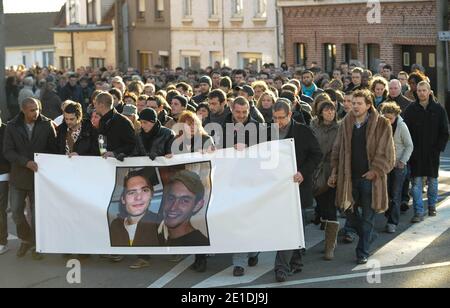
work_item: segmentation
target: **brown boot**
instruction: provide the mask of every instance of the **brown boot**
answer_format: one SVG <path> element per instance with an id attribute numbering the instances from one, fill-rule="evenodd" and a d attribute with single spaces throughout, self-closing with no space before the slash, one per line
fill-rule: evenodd
<path id="1" fill-rule="evenodd" d="M 337 239 L 339 228 L 339 222 L 327 221 L 326 227 L 325 230 L 325 254 L 324 259 L 328 261 L 330 261 L 334 259 L 334 253 L 337 243 Z"/>

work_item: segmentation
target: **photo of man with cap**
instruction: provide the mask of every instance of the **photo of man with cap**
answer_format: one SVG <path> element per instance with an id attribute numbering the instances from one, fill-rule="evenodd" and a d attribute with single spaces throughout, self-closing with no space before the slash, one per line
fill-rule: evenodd
<path id="1" fill-rule="evenodd" d="M 150 247 L 159 246 L 158 236 L 157 232 L 158 228 L 158 220 L 157 215 L 150 212 L 149 209 L 154 193 L 154 188 L 149 176 L 144 169 L 137 171 L 132 171 L 124 178 L 124 190 L 120 199 L 121 205 L 120 211 L 121 213 L 111 224 L 110 229 L 111 243 L 112 247 Z"/>
<path id="2" fill-rule="evenodd" d="M 200 212 L 205 204 L 205 188 L 202 183 L 199 175 L 186 169 L 175 174 L 169 181 L 164 192 L 163 201 L 163 221 L 158 230 L 161 246 L 175 246 L 180 247 L 203 246 L 210 246 L 210 241 L 203 233 L 193 227 L 191 222 L 191 218 Z"/>
<path id="3" fill-rule="evenodd" d="M 247 85 L 242 85 L 244 86 L 239 86 L 234 89 L 240 93 L 237 95 L 245 98 L 249 101 L 250 105 L 250 114 L 253 119 L 260 123 L 265 123 L 264 117 L 263 117 L 261 113 L 256 107 L 255 101 L 254 100 L 255 92 L 253 88 L 251 86 Z"/>
<path id="4" fill-rule="evenodd" d="M 193 97 L 192 100 L 197 104 L 204 103 L 202 102 L 207 102 L 208 96 L 211 90 L 212 86 L 212 79 L 208 76 L 204 76 L 199 79 L 200 92 L 202 92 L 198 95 Z"/>

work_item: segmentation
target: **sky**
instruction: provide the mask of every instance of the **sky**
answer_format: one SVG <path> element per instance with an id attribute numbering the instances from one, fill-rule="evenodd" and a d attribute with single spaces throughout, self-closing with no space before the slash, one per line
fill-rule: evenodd
<path id="1" fill-rule="evenodd" d="M 5 13 L 20 13 L 41 12 L 46 12 L 59 11 L 66 0 L 4 0 L 4 7 Z"/>

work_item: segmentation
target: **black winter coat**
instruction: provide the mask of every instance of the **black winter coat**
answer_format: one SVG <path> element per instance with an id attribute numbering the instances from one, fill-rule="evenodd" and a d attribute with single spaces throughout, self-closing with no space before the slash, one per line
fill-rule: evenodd
<path id="1" fill-rule="evenodd" d="M 135 131 L 132 123 L 124 116 L 120 114 L 114 109 L 113 109 L 101 118 L 100 125 L 99 134 L 106 136 L 107 150 L 114 153 L 116 157 L 120 154 L 123 154 L 127 156 L 131 156 L 135 150 L 136 144 L 136 140 Z"/>
<path id="2" fill-rule="evenodd" d="M 81 156 L 100 156 L 98 141 L 98 134 L 94 128 L 89 120 L 82 120 L 82 126 L 80 135 L 74 146 L 73 152 L 74 152 Z M 66 155 L 66 143 L 67 125 L 64 121 L 57 129 L 57 154 Z"/>
<path id="3" fill-rule="evenodd" d="M 31 140 L 29 140 L 24 120 L 24 115 L 21 111 L 7 126 L 4 139 L 3 148 L 3 152 L 6 159 L 11 163 L 10 184 L 14 186 L 18 189 L 27 190 L 34 190 L 34 175 L 32 171 L 25 166 L 30 161 L 34 161 L 34 153 L 47 153 L 52 154 L 56 152 L 56 132 L 51 120 L 42 115 L 40 115 L 35 123 Z"/>
<path id="4" fill-rule="evenodd" d="M 297 164 L 298 171 L 303 175 L 304 181 L 300 186 L 302 208 L 310 208 L 313 204 L 313 177 L 315 169 L 317 168 L 321 161 L 323 156 L 318 140 L 312 130 L 308 127 L 302 124 L 292 121 L 290 129 L 285 139 L 294 139 Z"/>
<path id="5" fill-rule="evenodd" d="M 171 130 L 167 128 L 162 126 L 160 122 L 158 121 L 150 132 L 146 134 L 143 130 L 138 136 L 137 152 L 134 156 L 148 156 L 152 159 L 170 154 L 171 154 L 171 146 L 173 141 L 175 137 L 175 133 Z"/>
<path id="6" fill-rule="evenodd" d="M 430 97 L 430 101 L 427 110 L 423 108 L 418 101 L 410 105 L 406 110 L 404 119 L 410 131 L 414 146 L 414 150 L 410 160 L 411 173 L 412 177 L 429 177 L 438 178 L 439 174 L 440 156 L 440 152 L 444 151 L 448 142 L 449 137 L 448 128 L 448 120 L 446 112 L 444 108 Z"/>
<path id="7" fill-rule="evenodd" d="M 6 174 L 10 172 L 10 168 L 11 168 L 9 161 L 4 157 L 3 150 L 3 142 L 5 134 L 6 129 L 6 125 L 2 124 L 0 127 L 0 174 Z"/>

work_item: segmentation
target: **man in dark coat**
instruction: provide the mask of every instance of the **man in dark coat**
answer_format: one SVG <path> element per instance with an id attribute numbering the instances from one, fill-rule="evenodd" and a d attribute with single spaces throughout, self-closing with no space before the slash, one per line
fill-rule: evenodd
<path id="1" fill-rule="evenodd" d="M 69 76 L 69 80 L 66 85 L 62 88 L 61 93 L 61 100 L 63 101 L 70 100 L 83 104 L 83 95 L 81 87 L 78 84 L 78 76 L 75 74 L 73 74 Z"/>
<path id="2" fill-rule="evenodd" d="M 75 156 L 98 156 L 100 155 L 98 143 L 98 135 L 89 120 L 83 120 L 83 113 L 81 104 L 72 102 L 65 107 L 64 114 L 64 121 L 57 129 L 57 154 L 61 154 Z"/>
<path id="3" fill-rule="evenodd" d="M 6 129 L 3 149 L 5 158 L 11 163 L 10 184 L 10 194 L 11 208 L 14 222 L 16 223 L 18 236 L 22 243 L 17 253 L 17 257 L 22 257 L 33 247 L 35 242 L 34 227 L 34 173 L 38 171 L 38 166 L 34 160 L 35 153 L 55 153 L 56 132 L 51 120 L 45 117 L 40 114 L 40 103 L 37 99 L 27 98 L 21 103 L 21 112 L 8 125 Z M 28 196 L 33 213 L 32 216 L 33 227 L 29 225 L 24 214 L 25 200 Z M 41 256 L 34 251 L 32 256 L 36 259 L 41 259 Z"/>
<path id="4" fill-rule="evenodd" d="M 119 159 L 132 155 L 135 149 L 136 141 L 135 131 L 131 122 L 124 116 L 118 113 L 113 107 L 113 99 L 112 95 L 106 92 L 101 92 L 96 98 L 94 103 L 97 114 L 101 115 L 99 134 L 104 137 L 106 137 L 106 152 L 100 154 L 105 158 L 112 157 Z"/>
<path id="5" fill-rule="evenodd" d="M 197 104 L 199 104 L 207 101 L 208 100 L 208 96 L 211 90 L 212 86 L 212 81 L 210 77 L 208 76 L 204 76 L 199 79 L 199 84 L 201 92 L 202 93 L 198 95 L 193 97 L 192 100 Z"/>
<path id="6" fill-rule="evenodd" d="M 425 211 L 423 203 L 422 194 L 423 177 L 426 177 L 428 182 L 428 206 L 429 216 L 436 216 L 436 207 L 438 196 L 438 183 L 440 159 L 440 153 L 445 150 L 449 138 L 448 127 L 448 120 L 446 112 L 444 108 L 434 100 L 429 83 L 425 81 L 418 83 L 417 92 L 419 100 L 409 106 L 405 113 L 405 121 L 409 128 L 414 145 L 414 150 L 410 160 L 411 176 L 413 180 L 413 187 L 412 191 L 415 214 L 412 221 L 414 224 L 424 220 Z"/>
<path id="7" fill-rule="evenodd" d="M 295 122 L 292 118 L 293 114 L 289 102 L 284 99 L 280 99 L 274 106 L 274 112 L 273 117 L 274 123 L 278 124 L 278 140 L 289 139 L 295 139 L 295 148 L 298 172 L 294 177 L 294 181 L 300 185 L 300 189 L 303 218 L 305 221 L 305 209 L 311 207 L 313 202 L 313 189 L 312 178 L 314 171 L 322 160 L 323 155 L 318 141 L 313 132 L 309 127 Z M 293 251 L 281 251 L 277 253 L 275 264 L 275 277 L 278 282 L 282 282 L 286 281 L 288 274 L 292 272 L 297 272 L 301 270 L 302 259 L 300 250 Z M 277 136 L 272 136 L 273 140 Z"/>
<path id="8" fill-rule="evenodd" d="M 144 170 L 130 172 L 124 179 L 124 190 L 121 197 L 121 205 L 120 212 L 123 214 L 113 220 L 110 227 L 111 247 L 155 247 L 159 246 L 158 233 L 158 215 L 149 211 L 152 199 L 154 195 L 154 188 L 148 175 L 146 175 Z"/>
<path id="9" fill-rule="evenodd" d="M 227 117 L 223 126 L 223 139 L 219 140 L 215 138 L 219 148 L 229 148 L 233 147 L 237 149 L 241 150 L 247 147 L 250 147 L 269 140 L 268 135 L 264 136 L 264 132 L 268 132 L 266 125 L 260 123 L 251 117 L 250 112 L 251 107 L 249 101 L 243 97 L 239 97 L 234 100 L 232 111 Z"/>
<path id="10" fill-rule="evenodd" d="M 395 79 L 389 82 L 389 97 L 387 101 L 395 101 L 402 111 L 401 115 L 403 118 L 406 110 L 412 102 L 402 94 L 402 88 L 401 83 L 399 80 Z M 380 109 L 382 105 L 381 103 L 380 107 Z"/>

